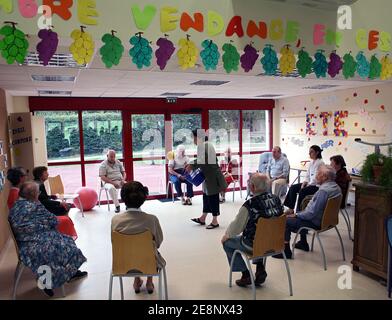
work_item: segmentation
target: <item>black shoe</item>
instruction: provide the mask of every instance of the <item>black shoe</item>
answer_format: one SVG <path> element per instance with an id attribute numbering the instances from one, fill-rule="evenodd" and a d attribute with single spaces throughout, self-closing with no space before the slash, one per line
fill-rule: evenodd
<path id="1" fill-rule="evenodd" d="M 47 288 L 43 289 L 43 292 L 50 297 L 53 297 L 54 295 L 54 291 L 51 289 L 45 289 Z"/>
<path id="2" fill-rule="evenodd" d="M 120 206 L 116 206 L 115 213 L 119 213 L 120 211 Z"/>
<path id="3" fill-rule="evenodd" d="M 82 271 L 78 270 L 72 277 L 68 282 L 72 282 L 78 280 L 87 276 L 88 274 L 88 272 L 86 271 Z"/>
<path id="4" fill-rule="evenodd" d="M 255 283 L 256 286 L 259 286 L 265 282 L 267 275 L 266 271 L 261 271 L 263 272 L 256 272 Z"/>
<path id="5" fill-rule="evenodd" d="M 292 259 L 292 254 L 291 250 L 286 252 L 285 250 L 285 254 L 287 259 Z M 276 255 L 272 256 L 273 258 L 280 259 L 284 259 L 282 252 L 281 254 Z"/>
<path id="6" fill-rule="evenodd" d="M 300 241 L 295 244 L 295 248 L 298 249 L 302 250 L 306 252 L 309 252 L 309 246 L 307 242 L 303 241 Z"/>

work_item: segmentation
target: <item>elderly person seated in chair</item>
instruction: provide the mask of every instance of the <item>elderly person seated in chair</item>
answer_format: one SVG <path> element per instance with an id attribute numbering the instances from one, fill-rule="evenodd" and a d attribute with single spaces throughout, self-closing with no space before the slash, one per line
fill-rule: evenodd
<path id="1" fill-rule="evenodd" d="M 38 200 L 39 192 L 39 187 L 37 183 L 29 181 L 21 185 L 19 193 L 20 198 L 11 209 L 8 218 L 19 249 L 19 255 L 22 263 L 33 271 L 37 278 L 41 276 L 39 269 L 42 266 L 49 266 L 51 273 L 51 286 L 47 287 L 50 283 L 46 282 L 44 291 L 48 296 L 53 296 L 53 289 L 61 286 L 65 283 L 71 281 L 87 276 L 87 272 L 83 272 L 79 270 L 80 266 L 87 260 L 71 237 L 62 234 L 56 230 L 58 222 L 56 216 L 48 211 Z"/>
<path id="2" fill-rule="evenodd" d="M 272 186 L 272 194 L 276 195 L 280 197 L 284 191 L 284 188 L 287 187 L 287 182 L 289 174 L 290 167 L 288 159 L 283 155 L 280 146 L 275 146 L 272 151 L 272 157 L 269 162 L 267 168 L 266 172 L 271 180 Z"/>
<path id="3" fill-rule="evenodd" d="M 270 182 L 268 176 L 264 174 L 254 173 L 250 180 L 250 187 L 254 196 L 243 204 L 234 220 L 229 226 L 221 241 L 229 262 L 230 263 L 235 250 L 239 249 L 243 251 L 251 253 L 253 250 L 253 243 L 259 218 L 269 218 L 283 215 L 283 207 L 279 198 L 269 192 L 270 188 Z M 233 272 L 242 272 L 242 278 L 236 281 L 237 285 L 243 287 L 251 284 L 250 274 L 241 256 L 237 254 L 233 267 Z M 257 265 L 254 284 L 258 286 L 264 282 L 267 276 L 263 262 L 259 261 Z"/>
<path id="4" fill-rule="evenodd" d="M 117 189 L 121 189 L 121 187 L 125 184 L 126 176 L 125 170 L 121 162 L 116 159 L 116 152 L 113 150 L 108 150 L 107 155 L 107 159 L 100 164 L 99 171 L 99 175 L 101 179 L 104 184 L 104 188 L 108 191 L 115 205 L 115 212 L 118 213 L 120 212 L 120 204 L 118 198 L 118 194 Z"/>
<path id="5" fill-rule="evenodd" d="M 292 256 L 292 252 L 290 248 L 290 240 L 292 232 L 296 233 L 301 227 L 308 227 L 316 229 L 320 229 L 323 215 L 328 200 L 342 195 L 340 188 L 335 182 L 336 176 L 335 170 L 331 166 L 325 165 L 321 165 L 318 170 L 316 177 L 317 184 L 320 185 L 319 189 L 314 195 L 312 199 L 303 211 L 288 215 L 285 234 L 285 255 L 290 260 Z M 306 237 L 308 231 L 304 229 L 301 233 L 301 238 L 299 242 L 295 244 L 295 248 L 309 252 L 309 246 Z M 284 255 L 280 254 L 272 257 L 282 259 Z"/>
<path id="6" fill-rule="evenodd" d="M 153 237 L 157 266 L 159 269 L 165 266 L 166 262 L 160 254 L 158 250 L 163 240 L 163 233 L 158 218 L 154 215 L 148 214 L 142 211 L 141 207 L 148 195 L 148 188 L 143 186 L 140 182 L 134 181 L 125 184 L 121 190 L 121 198 L 125 203 L 127 210 L 126 212 L 115 216 L 112 219 L 111 230 L 124 234 L 128 234 L 132 235 L 141 233 L 145 231 L 150 231 Z M 140 289 L 143 283 L 140 277 L 135 277 L 133 286 L 136 293 L 140 293 Z M 152 294 L 154 290 L 154 286 L 152 277 L 147 277 L 146 287 L 149 294 Z"/>
<path id="7" fill-rule="evenodd" d="M 179 145 L 176 150 L 176 154 L 173 159 L 169 160 L 168 169 L 170 176 L 170 181 L 173 183 L 177 193 L 177 196 L 181 197 L 182 205 L 192 205 L 193 189 L 193 184 L 186 180 L 185 175 L 185 166 L 189 163 L 189 159 L 185 153 L 185 149 L 184 145 Z M 182 191 L 181 186 L 182 182 L 186 184 L 187 192 L 186 191 L 187 197 L 185 197 Z"/>
<path id="8" fill-rule="evenodd" d="M 48 168 L 43 166 L 33 168 L 33 174 L 35 182 L 39 185 L 40 194 L 38 199 L 43 205 L 46 209 L 57 216 L 63 216 L 68 215 L 71 205 L 66 203 L 65 201 L 56 201 L 57 197 L 56 195 L 48 195 L 44 183 L 49 177 Z"/>
<path id="9" fill-rule="evenodd" d="M 10 210 L 19 197 L 19 189 L 22 184 L 26 181 L 27 175 L 26 171 L 21 167 L 11 167 L 7 172 L 7 178 L 11 185 L 7 201 L 7 205 Z"/>

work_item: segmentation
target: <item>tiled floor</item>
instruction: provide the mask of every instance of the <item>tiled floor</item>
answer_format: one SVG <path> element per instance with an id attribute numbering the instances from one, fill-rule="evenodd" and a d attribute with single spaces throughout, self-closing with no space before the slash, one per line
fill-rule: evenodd
<path id="1" fill-rule="evenodd" d="M 221 205 L 220 228 L 208 230 L 191 222 L 190 219 L 199 215 L 202 201 L 200 196 L 195 198 L 193 206 L 182 206 L 180 201 L 163 203 L 156 200 L 145 203 L 142 207 L 146 212 L 157 215 L 161 223 L 164 234 L 164 240 L 161 251 L 167 262 L 169 299 L 190 299 L 194 300 L 209 299 L 251 299 L 251 289 L 235 287 L 228 288 L 228 264 L 220 242 L 225 229 L 236 214 L 242 203 L 237 193 L 235 203 L 229 201 Z M 342 290 L 338 288 L 338 268 L 346 264 L 352 271 L 351 264 L 353 242 L 348 239 L 347 229 L 342 218 L 339 226 L 346 250 L 347 261 L 342 261 L 340 247 L 336 234 L 332 231 L 321 235 L 326 250 L 328 270 L 324 272 L 319 247 L 315 244 L 315 252 L 311 253 L 296 251 L 296 260 L 289 260 L 293 281 L 294 297 L 289 296 L 287 279 L 283 261 L 269 258 L 267 264 L 268 277 L 264 285 L 257 290 L 257 299 L 387 299 L 386 288 L 376 279 L 362 273 L 352 272 L 352 290 Z M 87 213 L 83 219 L 77 209 L 72 209 L 71 215 L 79 235 L 77 243 L 89 261 L 81 268 L 89 272 L 88 278 L 66 285 L 67 299 L 107 299 L 111 259 L 110 220 L 115 213 L 106 211 L 108 207 L 104 206 Z M 10 245 L 0 261 L 0 299 L 10 299 L 14 270 L 17 263 L 14 248 Z M 30 271 L 24 271 L 18 291 L 17 299 L 48 299 L 37 287 Z M 145 289 L 137 296 L 131 288 L 132 279 L 125 279 L 125 299 L 157 299 L 157 292 L 149 296 Z M 115 300 L 120 298 L 118 280 L 115 278 L 113 290 Z M 56 298 L 60 298 L 60 292 L 56 292 Z M 349 212 L 353 217 L 353 207 Z M 234 279 L 238 278 L 239 274 L 234 274 Z M 231 200 L 231 193 L 227 198 Z"/>

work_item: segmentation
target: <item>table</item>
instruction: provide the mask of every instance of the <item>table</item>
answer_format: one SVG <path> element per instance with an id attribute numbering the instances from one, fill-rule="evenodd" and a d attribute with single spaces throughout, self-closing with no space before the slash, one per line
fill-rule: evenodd
<path id="1" fill-rule="evenodd" d="M 307 168 L 303 166 L 301 167 L 290 167 L 290 171 L 291 170 L 297 171 L 297 176 L 291 184 L 290 186 L 292 186 L 298 179 L 298 183 L 301 183 L 301 173 L 303 172 L 307 172 Z"/>

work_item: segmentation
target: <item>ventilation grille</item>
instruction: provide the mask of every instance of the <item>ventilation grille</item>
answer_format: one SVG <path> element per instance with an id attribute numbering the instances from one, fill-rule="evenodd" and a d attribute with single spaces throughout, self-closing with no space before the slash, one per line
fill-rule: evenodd
<path id="1" fill-rule="evenodd" d="M 74 82 L 75 80 L 75 76 L 71 76 L 55 75 L 32 75 L 31 77 L 33 81 L 50 82 Z"/>
<path id="2" fill-rule="evenodd" d="M 86 64 L 80 65 L 79 66 L 73 58 L 71 54 L 57 53 L 58 54 L 54 54 L 48 64 L 49 67 L 58 67 L 79 68 L 86 68 L 87 66 Z M 29 53 L 25 59 L 23 65 L 32 66 L 43 66 L 43 62 L 39 60 L 39 56 L 37 52 L 29 52 Z"/>
<path id="3" fill-rule="evenodd" d="M 218 86 L 226 84 L 230 82 L 231 81 L 224 81 L 206 80 L 200 80 L 193 83 L 191 83 L 191 85 L 206 86 Z"/>
<path id="4" fill-rule="evenodd" d="M 317 85 L 304 87 L 303 89 L 316 90 L 322 90 L 338 87 L 341 85 L 327 85 L 321 84 L 323 85 Z"/>
<path id="5" fill-rule="evenodd" d="M 189 95 L 191 93 L 177 93 L 171 92 L 167 92 L 162 94 L 161 95 L 161 96 L 172 97 L 180 97 Z"/>
<path id="6" fill-rule="evenodd" d="M 38 90 L 38 95 L 41 96 L 71 96 L 72 92 L 73 91 L 65 91 L 47 90 Z"/>
<path id="7" fill-rule="evenodd" d="M 297 78 L 302 76 L 298 73 L 298 72 L 296 68 L 295 68 L 292 73 L 288 73 L 287 75 L 283 75 L 281 71 L 279 70 L 278 69 L 275 75 L 268 75 L 264 73 L 261 73 L 256 76 L 260 76 L 276 77 L 293 78 Z"/>
<path id="8" fill-rule="evenodd" d="M 283 94 L 265 94 L 256 96 L 257 97 L 266 98 L 270 98 L 279 97 L 283 96 Z"/>

